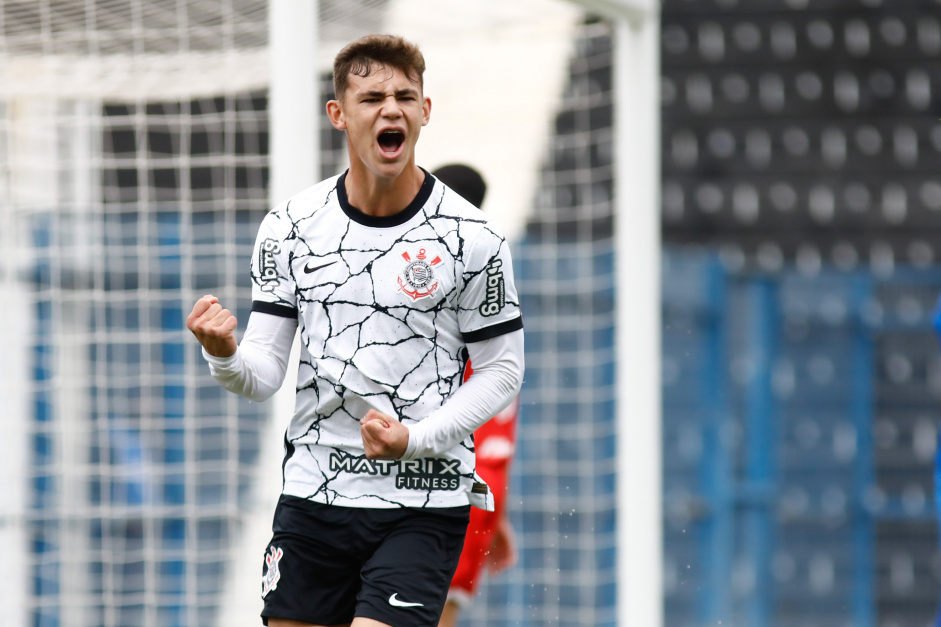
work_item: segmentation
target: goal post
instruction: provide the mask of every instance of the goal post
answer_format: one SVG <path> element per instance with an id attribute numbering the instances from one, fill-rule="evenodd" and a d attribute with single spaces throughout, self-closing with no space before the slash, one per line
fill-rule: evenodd
<path id="1" fill-rule="evenodd" d="M 268 104 L 269 124 L 269 169 L 268 206 L 273 207 L 318 180 L 321 167 L 319 123 L 320 110 L 319 23 L 319 0 L 269 0 L 268 12 L 269 70 Z M 223 590 L 219 624 L 231 627 L 250 627 L 256 625 L 262 604 L 257 594 L 259 579 L 259 553 L 270 538 L 273 509 L 281 486 L 280 472 L 283 455 L 283 434 L 294 409 L 297 366 L 299 361 L 299 338 L 296 334 L 289 359 L 285 381 L 267 405 L 266 422 L 260 429 L 259 456 L 255 477 L 243 516 L 241 529 Z"/>
<path id="2" fill-rule="evenodd" d="M 618 356 L 617 464 L 618 468 L 617 491 L 618 513 L 617 531 L 618 615 L 620 625 L 663 626 L 662 541 L 661 333 L 659 171 L 659 20 L 654 12 L 637 19 L 618 19 L 615 28 L 615 223 L 617 291 L 616 349 Z"/>
<path id="3" fill-rule="evenodd" d="M 614 185 L 614 224 L 616 295 L 617 414 L 616 481 L 617 520 L 616 527 L 618 625 L 663 626 L 663 609 L 661 380 L 660 195 L 659 6 L 658 0 L 571 0 L 587 10 L 601 14 L 614 23 L 613 85 Z"/>

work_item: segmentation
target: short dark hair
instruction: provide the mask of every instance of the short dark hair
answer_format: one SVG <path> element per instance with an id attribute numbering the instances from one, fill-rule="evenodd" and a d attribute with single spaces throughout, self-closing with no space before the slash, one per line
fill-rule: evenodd
<path id="1" fill-rule="evenodd" d="M 485 196 L 487 186 L 482 176 L 477 170 L 470 166 L 462 164 L 449 164 L 434 170 L 433 175 L 468 201 L 480 209 Z"/>
<path id="2" fill-rule="evenodd" d="M 424 58 L 418 46 L 398 36 L 379 34 L 363 36 L 344 47 L 335 57 L 333 72 L 335 99 L 342 99 L 348 87 L 350 74 L 365 77 L 371 73 L 373 64 L 391 67 L 400 70 L 413 82 L 423 85 L 423 74 L 425 70 Z"/>

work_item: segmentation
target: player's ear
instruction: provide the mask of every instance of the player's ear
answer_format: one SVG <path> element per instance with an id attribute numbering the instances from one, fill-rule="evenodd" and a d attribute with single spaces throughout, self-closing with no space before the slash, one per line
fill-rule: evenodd
<path id="1" fill-rule="evenodd" d="M 326 107 L 327 113 L 332 125 L 337 129 L 342 131 L 346 129 L 345 117 L 343 113 L 341 104 L 336 100 L 331 100 L 327 102 Z"/>
<path id="2" fill-rule="evenodd" d="M 427 125 L 430 120 L 431 106 L 431 102 L 430 98 L 426 96 L 423 100 L 423 103 L 422 107 L 423 111 L 422 118 L 422 126 Z"/>

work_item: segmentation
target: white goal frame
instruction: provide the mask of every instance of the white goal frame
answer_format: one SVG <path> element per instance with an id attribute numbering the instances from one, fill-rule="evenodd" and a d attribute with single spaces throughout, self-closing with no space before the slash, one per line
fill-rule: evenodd
<path id="1" fill-rule="evenodd" d="M 616 283 L 617 425 L 616 470 L 617 623 L 623 626 L 663 627 L 663 605 L 661 385 L 660 189 L 659 0 L 569 0 L 576 5 L 610 19 L 614 25 L 614 53 L 613 64 L 615 263 Z"/>

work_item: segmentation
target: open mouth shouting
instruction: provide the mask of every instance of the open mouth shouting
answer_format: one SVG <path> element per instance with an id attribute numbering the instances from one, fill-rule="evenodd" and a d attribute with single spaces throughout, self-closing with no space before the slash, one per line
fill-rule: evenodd
<path id="1" fill-rule="evenodd" d="M 388 129 L 381 131 L 378 137 L 378 143 L 380 151 L 384 157 L 394 158 L 399 155 L 405 142 L 405 136 L 403 131 L 399 129 Z"/>

